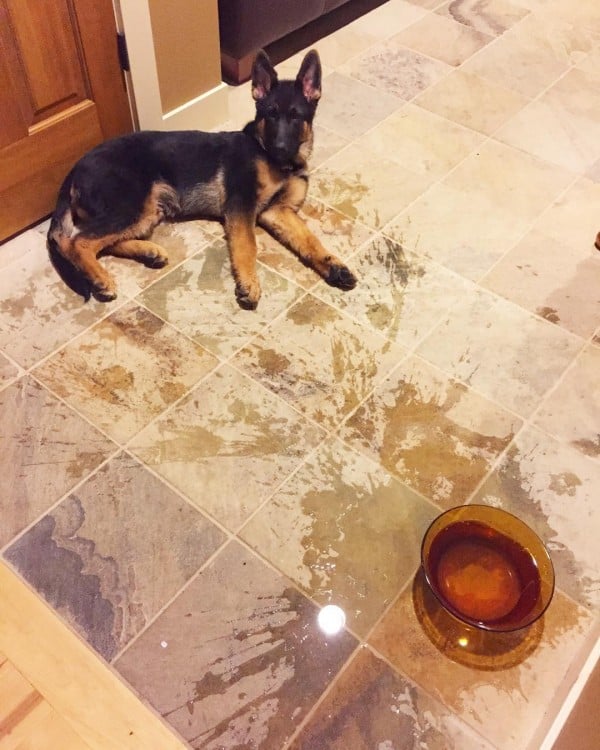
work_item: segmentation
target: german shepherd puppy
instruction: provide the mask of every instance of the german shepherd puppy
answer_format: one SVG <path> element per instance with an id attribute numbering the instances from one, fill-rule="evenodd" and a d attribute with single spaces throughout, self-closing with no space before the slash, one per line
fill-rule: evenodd
<path id="1" fill-rule="evenodd" d="M 149 239 L 158 223 L 202 217 L 223 221 L 239 305 L 247 310 L 256 308 L 261 292 L 257 275 L 255 227 L 257 222 L 316 271 L 330 284 L 349 291 L 357 281 L 345 264 L 327 251 L 296 214 L 305 200 L 308 183 L 307 160 L 311 153 L 313 138 L 312 124 L 321 91 L 321 65 L 316 50 L 305 55 L 296 79 L 280 81 L 265 52 L 259 51 L 252 69 L 252 94 L 256 104 L 256 117 L 242 131 L 217 133 L 143 131 L 110 140 L 93 149 L 78 162 L 63 182 L 48 233 L 48 246 L 53 263 L 66 281 L 69 267 L 85 284 L 76 291 L 106 301 L 116 298 L 115 282 L 97 259 L 100 253 L 138 260 L 152 267 L 162 267 L 169 261 L 164 249 Z"/>

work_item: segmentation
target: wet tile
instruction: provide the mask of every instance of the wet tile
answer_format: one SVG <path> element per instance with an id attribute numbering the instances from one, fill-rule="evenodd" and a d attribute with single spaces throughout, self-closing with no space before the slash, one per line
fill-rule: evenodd
<path id="1" fill-rule="evenodd" d="M 121 454 L 110 462 L 34 526 L 5 552 L 5 557 L 33 587 L 107 660 L 113 658 L 183 586 L 225 539 L 225 535 L 131 457 Z"/>
<path id="2" fill-rule="evenodd" d="M 436 509 L 371 461 L 335 440 L 329 440 L 288 480 L 242 530 L 241 536 L 279 569 L 294 580 L 320 604 L 334 603 L 345 612 L 347 623 L 353 631 L 364 637 L 394 598 L 411 577 L 418 565 L 421 541 L 426 529 L 437 513 Z"/>
<path id="3" fill-rule="evenodd" d="M 214 373 L 172 410 L 134 438 L 130 447 L 142 460 L 186 495 L 197 506 L 206 510 L 231 530 L 236 530 L 247 518 L 273 491 L 278 484 L 301 463 L 307 453 L 321 441 L 323 434 L 285 403 L 255 383 L 231 368 L 224 366 Z"/>
<path id="4" fill-rule="evenodd" d="M 518 93 L 472 73 L 461 69 L 454 71 L 448 76 L 431 87 L 415 99 L 415 103 L 428 110 L 455 122 L 489 136 L 526 105 L 529 100 Z"/>
<path id="5" fill-rule="evenodd" d="M 509 211 L 515 219 L 519 217 L 532 220 L 572 183 L 574 177 L 573 173 L 491 140 L 487 140 L 477 152 L 470 155 L 443 181 L 445 185 L 461 190 L 472 190 L 475 185 L 479 193 L 499 208 Z"/>
<path id="6" fill-rule="evenodd" d="M 340 437 L 358 450 L 365 453 L 394 475 L 442 507 L 448 508 L 465 503 L 520 428 L 521 421 L 462 385 L 448 378 L 417 358 L 410 357 L 401 365 L 347 421 L 340 431 Z"/>
<path id="7" fill-rule="evenodd" d="M 31 230 L 17 240 L 18 252 L 10 253 L 11 259 L 0 270 L 0 348 L 23 367 L 31 366 L 118 306 L 118 302 L 103 304 L 92 299 L 87 303 L 64 284 L 49 263 L 44 236 Z"/>
<path id="8" fill-rule="evenodd" d="M 413 750 L 418 747 L 430 750 L 491 750 L 491 746 L 476 734 L 451 712 L 403 676 L 398 674 L 368 649 L 362 648 L 344 671 L 299 736 L 290 746 L 290 750 L 315 750 L 322 747 L 331 750 L 371 750 L 375 748 L 394 750 Z"/>
<path id="9" fill-rule="evenodd" d="M 597 111 L 596 93 L 600 84 L 600 75 L 572 69 L 537 100 L 531 103 L 499 130 L 496 137 L 500 140 L 550 162 L 577 171 L 586 171 L 600 156 L 600 116 Z"/>
<path id="10" fill-rule="evenodd" d="M 456 189 L 443 184 L 436 184 L 401 213 L 383 229 L 384 233 L 400 243 L 404 247 L 431 258 L 470 279 L 478 280 L 508 251 L 523 234 L 529 224 L 526 220 L 495 204 L 492 197 L 488 198 L 478 189 L 472 185 L 465 189 Z"/>
<path id="11" fill-rule="evenodd" d="M 372 47 L 348 63 L 340 67 L 341 72 L 374 87 L 404 100 L 409 100 L 445 76 L 451 68 L 443 62 L 434 60 L 405 47 L 395 36 L 388 40 Z"/>
<path id="12" fill-rule="evenodd" d="M 442 702 L 496 747 L 523 750 L 536 745 L 530 743 L 546 716 L 550 704 L 558 698 L 564 701 L 566 687 L 558 688 L 592 628 L 593 620 L 590 614 L 557 591 L 545 617 L 530 629 L 504 634 L 502 638 L 476 630 L 457 627 L 444 616 L 429 590 L 420 595 L 418 585 L 405 591 L 377 627 L 370 639 L 371 644 L 398 669 L 434 697 Z"/>
<path id="13" fill-rule="evenodd" d="M 327 429 L 335 427 L 404 356 L 404 349 L 390 342 L 371 330 L 347 318 L 330 306 L 309 295 L 291 309 L 264 334 L 259 335 L 234 358 L 234 363 L 271 390 Z"/>
<path id="14" fill-rule="evenodd" d="M 313 234 L 320 240 L 327 250 L 344 259 L 348 259 L 363 244 L 374 235 L 374 231 L 359 223 L 353 221 L 339 212 L 318 201 L 306 201 L 299 214 Z M 312 289 L 318 284 L 322 286 L 321 276 L 300 262 L 297 256 L 282 246 L 279 242 L 262 230 L 258 228 L 257 235 L 259 247 L 259 261 L 305 289 Z"/>
<path id="15" fill-rule="evenodd" d="M 163 319 L 218 356 L 227 357 L 244 344 L 298 297 L 302 292 L 298 287 L 264 267 L 260 268 L 258 273 L 263 292 L 257 311 L 242 310 L 237 303 L 234 292 L 235 285 L 231 272 L 229 258 L 225 242 L 215 241 L 202 252 L 176 269 L 167 277 L 159 281 L 138 298 L 143 304 Z"/>
<path id="16" fill-rule="evenodd" d="M 22 370 L 16 365 L 1 354 L 0 355 L 0 390 L 20 375 L 22 374 Z"/>
<path id="17" fill-rule="evenodd" d="M 359 280 L 357 287 L 349 294 L 344 294 L 323 284 L 312 291 L 315 295 L 376 330 L 391 340 L 410 348 L 417 344 L 446 313 L 473 286 L 463 278 L 423 257 L 403 250 L 398 243 L 380 235 L 350 259 L 352 267 Z"/>
<path id="18" fill-rule="evenodd" d="M 117 441 L 125 441 L 180 397 L 217 364 L 214 357 L 147 310 L 133 303 L 129 303 L 92 328 L 37 368 L 36 375 L 59 395 Z"/>
<path id="19" fill-rule="evenodd" d="M 453 66 L 461 65 L 466 60 L 489 43 L 494 37 L 446 17 L 436 14 L 429 14 L 395 37 L 396 40 L 405 46 Z"/>
<path id="20" fill-rule="evenodd" d="M 600 319 L 600 259 L 591 255 L 588 247 L 555 241 L 535 230 L 526 235 L 481 281 L 482 285 L 550 321 L 586 338 L 593 333 Z"/>
<path id="21" fill-rule="evenodd" d="M 535 224 L 535 228 L 544 235 L 572 248 L 571 252 L 583 255 L 587 254 L 590 259 L 596 261 L 600 258 L 598 251 L 594 246 L 595 239 L 600 227 L 600 222 L 598 218 L 598 207 L 600 199 L 600 184 L 596 183 L 584 178 L 579 178 L 565 193 L 561 195 Z"/>
<path id="22" fill-rule="evenodd" d="M 464 69 L 481 76 L 497 84 L 514 90 L 528 97 L 535 97 L 556 80 L 574 63 L 584 58 L 591 48 L 594 41 L 594 35 L 588 30 L 569 23 L 560 23 L 543 13 L 535 13 L 528 16 L 515 26 L 493 45 L 465 63 Z"/>
<path id="23" fill-rule="evenodd" d="M 589 457 L 600 458 L 600 380 L 598 376 L 600 369 L 600 349 L 589 345 L 579 355 L 558 386 L 547 398 L 538 411 L 534 419 L 535 423 Z"/>
<path id="24" fill-rule="evenodd" d="M 311 194 L 352 219 L 356 219 L 372 228 L 379 229 L 425 190 L 432 180 L 431 176 L 410 171 L 392 160 L 381 158 L 371 151 L 356 144 L 352 144 L 347 149 L 331 158 L 313 174 L 311 181 Z"/>
<path id="25" fill-rule="evenodd" d="M 452 18 L 458 22 L 490 35 L 497 36 L 502 34 L 516 23 L 527 15 L 528 11 L 516 3 L 512 3 L 508 0 L 452 0 L 436 10 L 436 13 Z"/>
<path id="26" fill-rule="evenodd" d="M 244 746 L 264 750 L 282 747 L 355 648 L 355 640 L 345 632 L 328 637 L 319 632 L 316 622 L 317 609 L 283 578 L 236 544 L 231 544 L 203 571 L 116 663 L 117 669 L 194 748 L 205 750 Z"/>
<path id="27" fill-rule="evenodd" d="M 429 175 L 433 178 L 443 177 L 483 141 L 482 135 L 451 122 L 412 104 L 408 104 L 375 127 L 358 141 L 382 158 L 390 158 L 413 172 Z"/>
<path id="28" fill-rule="evenodd" d="M 600 480 L 600 464 L 530 427 L 519 435 L 501 462 L 478 492 L 475 501 L 500 506 L 518 516 L 532 527 L 547 545 L 556 571 L 557 585 L 579 603 L 597 608 L 600 603 L 600 551 L 597 541 L 600 535 L 600 517 L 597 511 L 597 490 Z"/>
<path id="29" fill-rule="evenodd" d="M 24 367 L 29 367 L 120 306 L 122 302 L 138 293 L 146 286 L 168 272 L 187 255 L 206 244 L 207 235 L 194 221 L 179 227 L 158 227 L 153 238 L 167 249 L 171 263 L 162 269 L 150 269 L 139 263 L 117 258 L 103 257 L 101 261 L 116 279 L 119 292 L 118 300 L 110 303 L 99 303 L 92 297 L 88 302 L 67 287 L 53 268 L 48 259 L 45 236 L 33 229 L 19 240 L 19 251 L 0 271 L 0 347 Z"/>
<path id="30" fill-rule="evenodd" d="M 417 352 L 450 375 L 470 385 L 486 396 L 524 416 L 528 417 L 582 347 L 582 340 L 526 312 L 520 307 L 482 291 L 455 307 L 450 317 L 439 325 L 419 347 Z"/>
<path id="31" fill-rule="evenodd" d="M 399 98 L 377 90 L 350 77 L 334 72 L 323 81 L 323 91 L 329 90 L 329 94 L 323 98 L 319 105 L 319 123 L 347 138 L 355 138 L 370 129 L 403 106 L 404 102 Z"/>
<path id="32" fill-rule="evenodd" d="M 67 492 L 110 456 L 117 447 L 49 393 L 38 383 L 26 376 L 0 392 L 0 454 L 3 458 L 3 486 L 11 490 L 0 493 L 0 548 L 56 502 Z"/>

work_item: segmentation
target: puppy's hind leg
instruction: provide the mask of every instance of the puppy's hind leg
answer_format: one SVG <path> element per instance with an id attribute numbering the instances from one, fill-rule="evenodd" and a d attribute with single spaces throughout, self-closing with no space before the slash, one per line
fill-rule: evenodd
<path id="1" fill-rule="evenodd" d="M 122 240 L 109 247 L 105 248 L 104 253 L 118 257 L 139 261 L 152 268 L 160 268 L 165 266 L 168 262 L 168 256 L 165 250 L 160 246 L 152 241 L 139 239 Z"/>

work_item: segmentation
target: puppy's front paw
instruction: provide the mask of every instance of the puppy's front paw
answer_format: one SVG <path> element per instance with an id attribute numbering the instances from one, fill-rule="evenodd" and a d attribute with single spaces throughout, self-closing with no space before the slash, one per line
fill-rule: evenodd
<path id="1" fill-rule="evenodd" d="M 109 302 L 117 298 L 117 292 L 114 283 L 105 283 L 103 284 L 97 284 L 93 287 L 92 292 L 93 296 L 100 302 Z"/>
<path id="2" fill-rule="evenodd" d="M 243 309 L 250 310 L 256 309 L 261 295 L 261 291 L 260 284 L 256 278 L 245 283 L 237 282 L 235 292 L 238 303 Z"/>
<path id="3" fill-rule="evenodd" d="M 341 289 L 345 291 L 351 290 L 356 286 L 357 280 L 353 273 L 345 266 L 340 264 L 335 264 L 330 267 L 329 272 L 325 280 L 330 285 Z"/>
<path id="4" fill-rule="evenodd" d="M 151 268 L 161 268 L 167 265 L 169 261 L 168 256 L 162 252 L 157 251 L 154 254 L 146 256 L 145 261 L 145 265 Z"/>

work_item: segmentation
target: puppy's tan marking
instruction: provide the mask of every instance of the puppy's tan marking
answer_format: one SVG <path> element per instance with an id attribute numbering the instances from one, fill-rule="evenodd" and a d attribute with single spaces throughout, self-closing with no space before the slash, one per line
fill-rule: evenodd
<path id="1" fill-rule="evenodd" d="M 256 309 L 261 293 L 260 285 L 256 272 L 256 261 L 257 249 L 254 228 L 255 222 L 253 216 L 237 215 L 225 217 L 225 228 L 230 254 L 232 271 L 236 282 L 236 296 L 240 305 L 247 309 Z"/>

